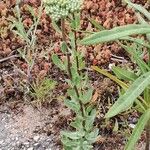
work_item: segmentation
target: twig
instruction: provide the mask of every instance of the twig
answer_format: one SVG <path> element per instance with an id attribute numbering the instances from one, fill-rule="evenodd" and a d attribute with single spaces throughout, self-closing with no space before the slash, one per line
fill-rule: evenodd
<path id="1" fill-rule="evenodd" d="M 0 59 L 0 63 L 1 63 L 10 59 L 20 57 L 17 55 L 13 55 L 5 58 Z"/>

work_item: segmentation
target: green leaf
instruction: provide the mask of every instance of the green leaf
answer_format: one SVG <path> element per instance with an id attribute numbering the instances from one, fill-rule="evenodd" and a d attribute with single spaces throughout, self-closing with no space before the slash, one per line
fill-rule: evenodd
<path id="1" fill-rule="evenodd" d="M 75 90 L 73 89 L 68 89 L 67 92 L 68 96 L 72 97 L 70 98 L 73 99 L 78 99 L 78 97 Z"/>
<path id="2" fill-rule="evenodd" d="M 145 34 L 150 33 L 150 25 L 143 25 L 129 24 L 131 25 L 119 26 L 121 27 L 116 27 L 110 30 L 105 30 L 92 34 L 89 36 L 80 41 L 81 44 L 88 45 L 96 44 L 106 42 L 113 41 L 121 38 L 124 37 L 131 35 L 138 34 Z"/>
<path id="3" fill-rule="evenodd" d="M 134 73 L 125 69 L 123 69 L 119 67 L 114 66 L 113 68 L 112 66 L 112 70 L 119 79 L 121 79 L 129 81 L 133 81 L 139 77 Z"/>
<path id="4" fill-rule="evenodd" d="M 92 109 L 92 110 L 88 116 L 86 118 L 85 123 L 85 127 L 86 131 L 90 131 L 93 127 L 93 125 L 96 115 L 96 109 Z"/>
<path id="5" fill-rule="evenodd" d="M 52 60 L 54 64 L 62 70 L 65 70 L 65 66 L 61 60 L 60 60 L 56 54 L 53 54 L 52 56 Z"/>
<path id="6" fill-rule="evenodd" d="M 96 143 L 97 137 L 98 139 L 99 129 L 97 128 L 95 129 L 93 129 L 95 130 L 91 132 L 86 135 L 85 138 L 87 139 L 88 143 L 93 144 L 95 141 Z"/>
<path id="7" fill-rule="evenodd" d="M 66 42 L 62 42 L 61 45 L 61 51 L 64 53 L 68 52 L 67 51 L 67 47 Z"/>
<path id="8" fill-rule="evenodd" d="M 80 28 L 80 13 L 76 13 L 75 15 L 74 13 L 74 18 L 71 23 L 71 28 L 76 29 L 76 30 Z"/>
<path id="9" fill-rule="evenodd" d="M 143 61 L 137 53 L 133 45 L 133 47 L 132 47 L 124 45 L 119 42 L 117 43 L 122 46 L 129 54 L 131 54 L 138 65 L 141 70 L 142 73 L 147 73 L 145 72 L 150 71 L 150 69 L 148 65 Z"/>
<path id="10" fill-rule="evenodd" d="M 92 150 L 93 146 L 91 145 L 86 141 L 85 141 L 80 144 L 82 144 L 79 150 Z M 75 148 L 75 150 L 76 150 L 76 149 Z"/>
<path id="11" fill-rule="evenodd" d="M 70 123 L 70 125 L 78 130 L 82 130 L 83 128 L 83 123 L 82 125 L 83 121 L 83 118 L 79 116 L 77 116 L 74 121 Z"/>
<path id="12" fill-rule="evenodd" d="M 83 95 L 81 95 L 79 99 L 80 99 L 83 104 L 87 104 L 89 101 L 90 103 L 90 101 L 92 98 L 93 93 L 93 89 L 91 88 L 90 88 L 85 92 L 84 91 Z"/>
<path id="13" fill-rule="evenodd" d="M 113 130 L 115 132 L 117 132 L 119 127 L 117 118 L 115 121 L 115 124 Z"/>
<path id="14" fill-rule="evenodd" d="M 65 136 L 61 135 L 62 136 L 61 140 L 64 146 L 65 150 L 72 150 L 72 147 L 76 147 L 76 146 L 80 145 L 80 141 L 78 140 L 72 140 Z"/>
<path id="15" fill-rule="evenodd" d="M 99 30 L 105 30 L 105 28 L 101 25 L 100 24 L 100 23 L 95 20 L 91 18 L 89 18 L 90 23 L 96 28 Z"/>
<path id="16" fill-rule="evenodd" d="M 128 86 L 128 85 L 123 82 L 116 77 L 117 76 L 112 75 L 105 70 L 103 69 L 101 69 L 96 66 L 92 66 L 91 68 L 96 71 L 104 75 L 109 78 L 115 82 L 125 90 L 127 90 Z"/>
<path id="17" fill-rule="evenodd" d="M 77 131 L 73 132 L 65 131 L 61 131 L 61 135 L 69 138 L 74 140 L 81 139 L 83 136 L 84 138 L 85 132 L 83 131 Z"/>
<path id="18" fill-rule="evenodd" d="M 140 95 L 144 90 L 150 83 L 150 72 L 148 72 L 142 75 L 133 82 L 133 83 L 125 93 L 121 96 L 119 98 L 115 103 L 110 109 L 105 116 L 105 118 L 109 118 L 114 116 L 123 111 L 127 109 L 131 106 L 138 96 L 140 96 Z"/>
<path id="19" fill-rule="evenodd" d="M 75 100 L 70 100 L 66 99 L 64 102 L 66 106 L 70 109 L 71 109 L 77 113 L 81 112 L 80 111 L 80 104 Z"/>
<path id="20" fill-rule="evenodd" d="M 93 69 L 98 72 L 104 75 L 109 78 L 115 82 L 121 87 L 123 88 L 123 91 L 125 91 L 130 87 L 128 85 L 117 78 L 116 76 L 112 75 L 106 71 L 97 67 L 98 66 L 92 66 L 92 70 Z M 137 100 L 136 99 L 137 106 L 138 104 L 141 108 L 141 109 L 145 111 L 145 109 L 143 105 L 142 105 L 140 101 L 138 101 L 141 100 L 143 102 L 144 101 L 142 97 L 140 95 L 138 98 L 139 100 Z"/>
<path id="21" fill-rule="evenodd" d="M 131 150 L 136 148 L 134 147 L 137 141 L 140 137 L 143 131 L 145 126 L 146 126 L 148 121 L 149 121 L 150 117 L 150 109 L 148 109 L 140 118 L 136 126 L 133 131 L 131 136 L 128 141 L 127 145 L 125 146 L 125 150 Z"/>
<path id="22" fill-rule="evenodd" d="M 136 15 L 138 19 L 139 22 L 144 25 L 144 24 L 147 25 L 148 25 L 148 21 L 147 23 L 142 16 L 141 17 L 140 13 L 137 13 Z M 150 41 L 150 34 L 146 34 L 147 39 Z"/>
<path id="23" fill-rule="evenodd" d="M 61 29 L 60 28 L 54 20 L 52 20 L 52 25 L 53 27 L 56 31 L 57 32 L 61 34 Z"/>
<path id="24" fill-rule="evenodd" d="M 142 6 L 141 5 L 132 3 L 130 0 L 125 0 L 129 5 L 130 6 L 137 10 L 150 20 L 150 13 Z"/>
<path id="25" fill-rule="evenodd" d="M 124 37 L 120 38 L 123 40 L 131 41 L 143 46 L 148 47 L 146 48 L 150 48 L 150 44 L 146 43 L 145 40 L 137 38 L 135 38 L 127 36 L 128 37 Z"/>

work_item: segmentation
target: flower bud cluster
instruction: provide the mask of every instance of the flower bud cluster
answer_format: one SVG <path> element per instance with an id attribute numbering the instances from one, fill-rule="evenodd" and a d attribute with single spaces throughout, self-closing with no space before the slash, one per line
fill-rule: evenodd
<path id="1" fill-rule="evenodd" d="M 68 16 L 70 12 L 71 13 L 77 11 L 80 9 L 83 2 L 83 0 L 43 0 L 45 5 L 45 9 L 46 13 L 50 15 L 51 16 L 53 20 L 57 21 L 61 18 Z"/>

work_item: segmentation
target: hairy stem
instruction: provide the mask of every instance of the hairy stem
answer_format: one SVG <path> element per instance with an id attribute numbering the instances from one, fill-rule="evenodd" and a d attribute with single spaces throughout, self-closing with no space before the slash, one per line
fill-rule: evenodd
<path id="1" fill-rule="evenodd" d="M 77 31 L 75 30 L 73 30 L 75 41 L 75 51 L 77 52 L 78 47 L 77 44 Z M 77 70 L 80 76 L 79 66 L 79 63 L 78 56 L 76 56 L 76 58 Z M 75 14 L 73 12 L 73 19 L 75 19 Z"/>
<path id="2" fill-rule="evenodd" d="M 70 53 L 69 52 L 67 48 L 67 67 L 68 73 L 70 80 L 72 80 L 71 67 Z M 61 20 L 62 37 L 62 39 L 67 45 L 67 42 L 65 34 L 65 20 L 63 17 Z M 84 118 L 84 107 L 80 100 L 79 101 L 81 108 L 82 115 Z M 79 100 L 79 92 L 77 86 L 74 86 L 74 89 Z M 76 48 L 76 52 L 77 50 L 77 43 L 75 41 Z M 76 60 L 78 63 L 78 59 L 76 56 Z M 80 66 L 77 66 L 77 70 L 78 68 Z M 83 121 L 83 125 L 84 127 L 84 123 Z"/>
<path id="3" fill-rule="evenodd" d="M 146 145 L 145 150 L 150 150 L 150 120 L 149 120 L 147 125 L 146 128 Z"/>
<path id="4" fill-rule="evenodd" d="M 69 77 L 72 81 L 71 67 L 70 54 L 68 50 L 67 51 L 66 55 L 67 57 L 67 68 L 69 76 Z M 67 43 L 65 32 L 65 20 L 63 17 L 61 20 L 62 36 L 62 40 L 66 43 Z"/>

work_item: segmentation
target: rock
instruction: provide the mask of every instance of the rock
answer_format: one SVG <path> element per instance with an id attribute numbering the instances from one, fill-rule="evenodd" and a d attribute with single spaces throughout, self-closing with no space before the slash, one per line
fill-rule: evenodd
<path id="1" fill-rule="evenodd" d="M 33 137 L 34 141 L 38 142 L 37 141 L 39 140 L 40 136 L 38 135 Z"/>
<path id="2" fill-rule="evenodd" d="M 33 147 L 31 147 L 26 150 L 34 150 Z"/>
<path id="3" fill-rule="evenodd" d="M 0 140 L 0 145 L 2 145 L 4 141 L 5 140 Z"/>

